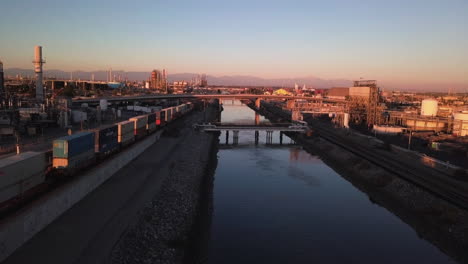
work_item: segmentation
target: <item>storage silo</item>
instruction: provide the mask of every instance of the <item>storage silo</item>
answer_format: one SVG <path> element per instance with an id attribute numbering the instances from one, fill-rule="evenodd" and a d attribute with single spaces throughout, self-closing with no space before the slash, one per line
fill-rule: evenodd
<path id="1" fill-rule="evenodd" d="M 422 101 L 421 110 L 421 115 L 424 116 L 437 116 L 438 108 L 438 101 L 434 99 L 425 99 Z"/>
<path id="2" fill-rule="evenodd" d="M 463 111 L 465 112 L 456 113 L 454 114 L 453 133 L 454 135 L 459 136 L 468 136 L 468 111 Z"/>

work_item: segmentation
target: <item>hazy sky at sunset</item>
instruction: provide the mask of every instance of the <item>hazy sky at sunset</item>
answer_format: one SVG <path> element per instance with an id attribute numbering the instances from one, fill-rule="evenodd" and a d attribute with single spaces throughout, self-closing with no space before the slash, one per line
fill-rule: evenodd
<path id="1" fill-rule="evenodd" d="M 177 0 L 159 1 L 150 0 L 142 1 L 91 1 L 14 0 L 2 2 L 0 9 L 0 57 L 6 68 L 19 67 L 32 69 L 33 45 L 44 45 L 44 55 L 47 61 L 46 69 L 79 70 L 101 70 L 109 68 L 130 71 L 149 71 L 154 68 L 167 68 L 171 72 L 204 72 L 215 75 L 250 75 L 268 78 L 314 76 L 325 78 L 338 78 L 355 79 L 361 77 L 376 79 L 385 84 L 400 86 L 403 82 L 410 85 L 439 84 L 446 86 L 452 84 L 468 88 L 468 0 L 332 0 L 322 1 L 304 0 L 300 1 L 250 0 L 225 1 L 215 0 L 181 1 Z"/>

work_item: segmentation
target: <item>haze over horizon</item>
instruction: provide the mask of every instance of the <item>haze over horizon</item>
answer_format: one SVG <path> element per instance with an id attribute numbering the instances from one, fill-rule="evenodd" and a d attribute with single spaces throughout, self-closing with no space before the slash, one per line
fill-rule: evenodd
<path id="1" fill-rule="evenodd" d="M 266 79 L 294 79 L 312 76 L 327 80 L 376 79 L 382 87 L 445 91 L 449 89 L 465 92 L 468 88 L 468 35 L 465 30 L 468 23 L 468 2 L 460 0 L 439 1 L 435 0 L 395 1 L 325 1 L 251 1 L 221 2 L 212 0 L 200 1 L 140 1 L 136 3 L 125 1 L 86 1 L 74 2 L 46 0 L 39 3 L 31 0 L 2 2 L 0 59 L 7 69 L 14 68 L 32 69 L 33 46 L 40 45 L 44 46 L 45 69 L 59 69 L 64 71 L 120 69 L 130 72 L 149 72 L 155 68 L 166 68 L 171 73 L 206 73 L 213 76 L 254 76 Z"/>

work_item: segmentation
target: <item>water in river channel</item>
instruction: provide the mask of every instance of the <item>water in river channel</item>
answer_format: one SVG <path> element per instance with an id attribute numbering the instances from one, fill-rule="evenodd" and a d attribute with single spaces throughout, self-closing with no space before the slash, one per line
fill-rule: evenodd
<path id="1" fill-rule="evenodd" d="M 218 154 L 218 162 L 214 177 L 211 226 L 209 232 L 208 248 L 204 263 L 216 264 L 241 263 L 446 263 L 453 263 L 451 259 L 430 243 L 420 238 L 414 230 L 395 215 L 370 200 L 367 195 L 356 188 L 326 164 L 318 157 L 309 154 L 285 136 L 282 145 L 279 145 L 279 131 L 273 135 L 273 144 L 265 144 L 266 132 L 260 132 L 260 143 L 255 145 L 254 131 L 240 131 L 238 145 L 232 145 L 232 131 L 229 140 L 229 145 L 225 145 L 225 133 L 220 134 L 220 148 Z M 229 123 L 254 123 L 256 113 L 238 101 L 225 101 L 221 121 Z"/>

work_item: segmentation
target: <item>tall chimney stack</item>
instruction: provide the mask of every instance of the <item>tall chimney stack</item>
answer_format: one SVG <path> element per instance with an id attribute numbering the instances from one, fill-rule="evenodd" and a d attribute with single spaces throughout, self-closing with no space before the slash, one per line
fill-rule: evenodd
<path id="1" fill-rule="evenodd" d="M 5 93 L 4 80 L 4 76 L 3 65 L 2 61 L 0 61 L 0 97 L 3 97 Z"/>
<path id="2" fill-rule="evenodd" d="M 44 102 L 44 98 L 43 77 L 43 65 L 45 62 L 42 58 L 42 47 L 40 46 L 35 46 L 34 53 L 34 60 L 33 62 L 35 70 L 36 80 L 36 100 L 40 102 Z"/>

